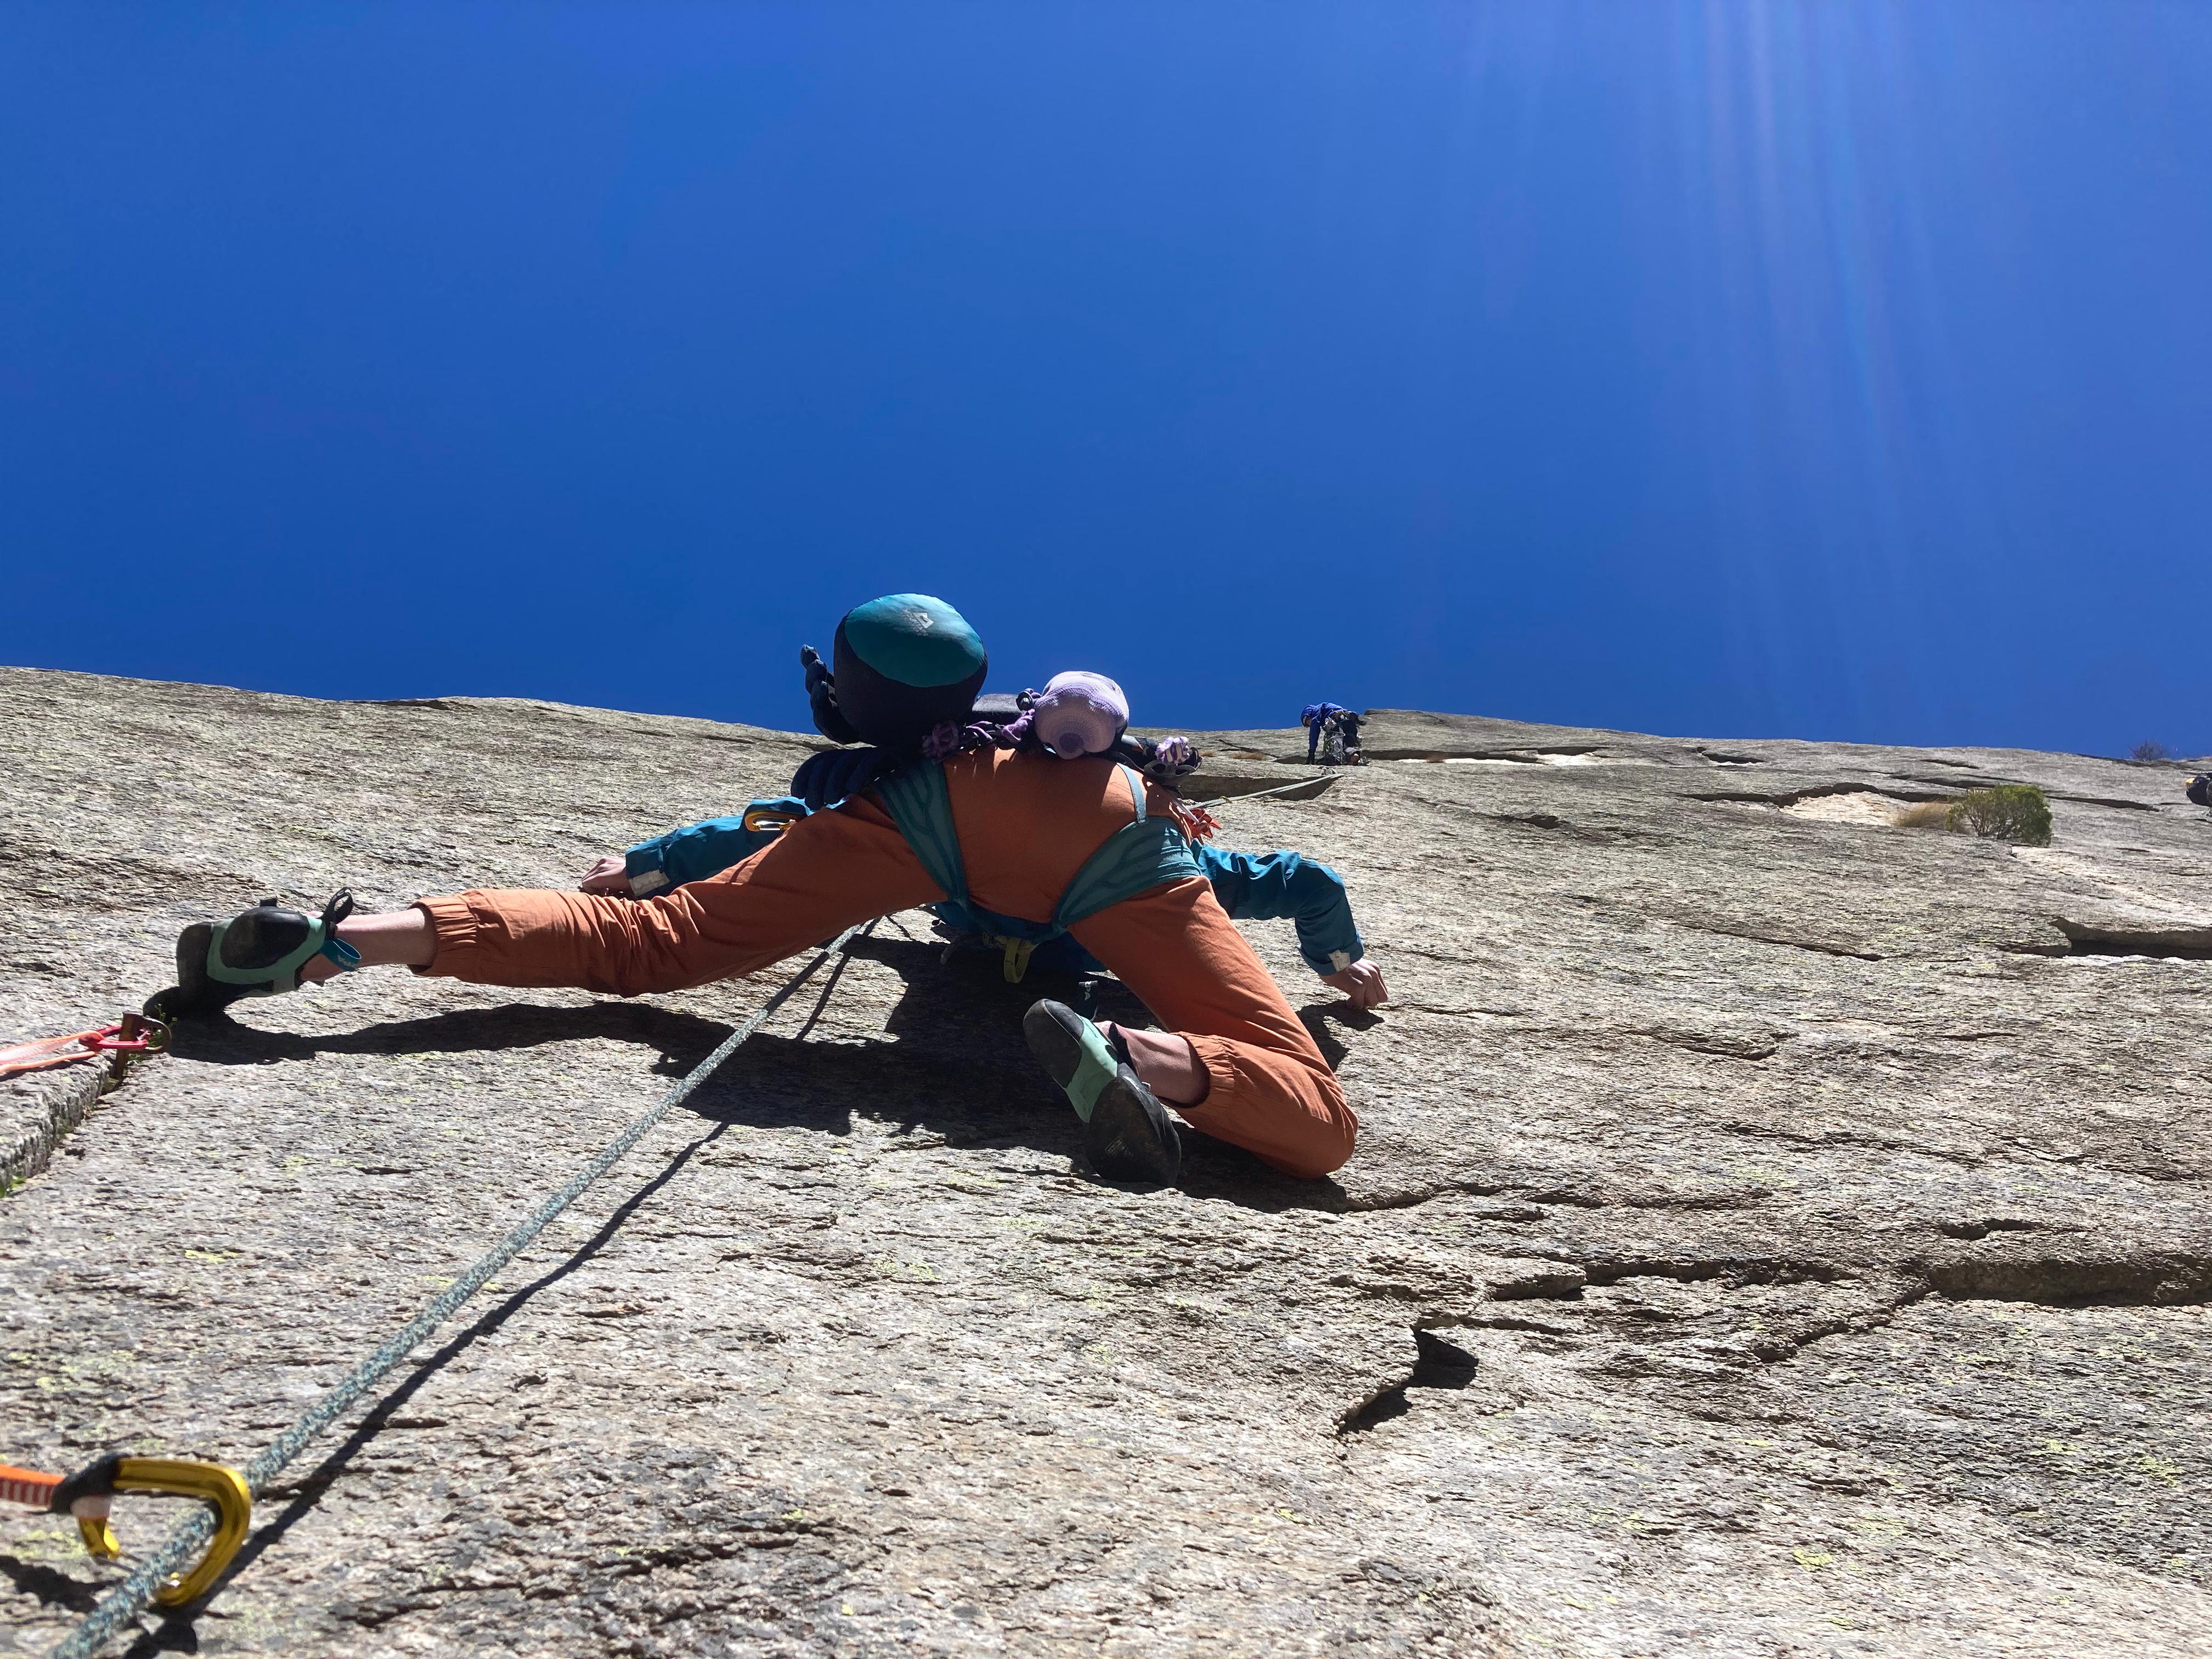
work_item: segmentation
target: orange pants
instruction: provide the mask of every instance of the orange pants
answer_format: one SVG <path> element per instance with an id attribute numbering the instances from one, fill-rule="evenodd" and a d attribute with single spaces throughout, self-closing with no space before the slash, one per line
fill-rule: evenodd
<path id="1" fill-rule="evenodd" d="M 796 823 L 769 847 L 727 871 L 643 901 L 552 890 L 472 891 L 420 901 L 436 928 L 437 956 L 425 972 L 492 985 L 578 988 L 621 995 L 676 990 L 757 970 L 833 936 L 848 926 L 944 898 L 882 805 L 870 795 Z M 1124 901 L 1075 925 L 1070 931 L 1172 1030 L 1189 1040 L 1210 1080 L 1205 1100 L 1176 1109 L 1189 1123 L 1297 1176 L 1316 1177 L 1340 1167 L 1352 1154 L 1358 1125 L 1333 1073 L 1275 982 L 1224 913 L 1204 878 L 1190 877 Z M 1048 922 L 1071 878 L 1101 842 L 1134 816 L 1121 769 L 1103 759 L 1062 761 L 1041 754 L 989 750 L 964 753 L 945 763 L 950 799 L 973 902 L 1000 915 Z"/>

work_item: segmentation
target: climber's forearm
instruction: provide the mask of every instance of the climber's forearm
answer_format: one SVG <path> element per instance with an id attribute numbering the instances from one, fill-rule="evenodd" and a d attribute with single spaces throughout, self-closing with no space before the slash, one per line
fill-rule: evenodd
<path id="1" fill-rule="evenodd" d="M 1196 850 L 1201 867 L 1224 909 L 1233 918 L 1243 920 L 1291 919 L 1296 923 L 1302 957 L 1316 974 L 1326 976 L 1350 967 L 1364 956 L 1364 946 L 1356 927 L 1344 882 L 1329 866 L 1287 850 L 1262 854 L 1231 853 L 1201 842 Z"/>
<path id="2" fill-rule="evenodd" d="M 744 861 L 776 838 L 788 823 L 808 814 L 803 801 L 788 797 L 756 799 L 742 813 L 685 826 L 632 848 L 623 856 L 620 886 L 616 885 L 604 860 L 586 878 L 586 890 L 625 892 L 641 898 L 716 875 Z"/>

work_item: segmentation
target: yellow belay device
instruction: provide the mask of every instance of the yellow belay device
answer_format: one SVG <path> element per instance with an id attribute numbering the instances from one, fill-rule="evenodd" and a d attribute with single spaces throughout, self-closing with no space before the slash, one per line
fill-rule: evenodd
<path id="1" fill-rule="evenodd" d="M 0 1500 L 75 1517 L 87 1550 L 96 1558 L 115 1559 L 123 1553 L 108 1521 L 112 1498 L 117 1493 L 190 1497 L 205 1501 L 214 1510 L 214 1537 L 202 1559 L 188 1572 L 172 1576 L 154 1595 L 158 1604 L 171 1607 L 185 1605 L 205 1594 L 232 1559 L 247 1534 L 252 1496 L 240 1473 L 220 1464 L 176 1459 L 109 1455 L 69 1477 L 0 1465 Z"/>

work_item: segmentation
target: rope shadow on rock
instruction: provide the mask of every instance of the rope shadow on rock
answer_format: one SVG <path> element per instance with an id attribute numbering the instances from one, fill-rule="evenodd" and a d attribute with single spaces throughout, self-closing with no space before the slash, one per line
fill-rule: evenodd
<path id="1" fill-rule="evenodd" d="M 275 1519 L 255 1528 L 208 1595 L 188 1608 L 166 1614 L 155 1629 L 143 1633 L 125 1653 L 124 1659 L 149 1659 L 157 1653 L 198 1650 L 195 1621 L 217 1595 L 310 1513 L 356 1457 L 372 1443 L 393 1416 L 447 1364 L 482 1338 L 495 1334 L 537 1294 L 588 1263 L 615 1236 L 627 1220 L 646 1201 L 676 1176 L 696 1153 L 720 1136 L 726 1125 L 718 1124 L 683 1147 L 661 1169 L 625 1199 L 590 1237 L 545 1273 L 511 1293 L 448 1340 L 373 1407 L 341 1444 L 306 1475 L 285 1484 L 293 1495 Z"/>

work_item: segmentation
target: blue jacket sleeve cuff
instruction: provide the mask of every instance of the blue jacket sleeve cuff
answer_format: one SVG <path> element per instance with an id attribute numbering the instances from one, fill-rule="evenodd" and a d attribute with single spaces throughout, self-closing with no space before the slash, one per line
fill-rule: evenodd
<path id="1" fill-rule="evenodd" d="M 641 898 L 650 896 L 675 884 L 665 868 L 665 845 L 672 837 L 663 836 L 630 848 L 625 857 L 625 873 L 634 896 Z"/>
<path id="2" fill-rule="evenodd" d="M 1355 934 L 1348 949 L 1332 950 L 1324 954 L 1305 949 L 1302 941 L 1301 954 L 1307 965 L 1322 977 L 1340 971 L 1364 957 L 1364 945 Z"/>
<path id="3" fill-rule="evenodd" d="M 635 896 L 649 897 L 668 889 L 714 876 L 737 865 L 773 841 L 791 821 L 806 815 L 803 804 L 788 797 L 753 800 L 744 813 L 688 825 L 630 848 L 625 857 L 625 872 Z"/>

